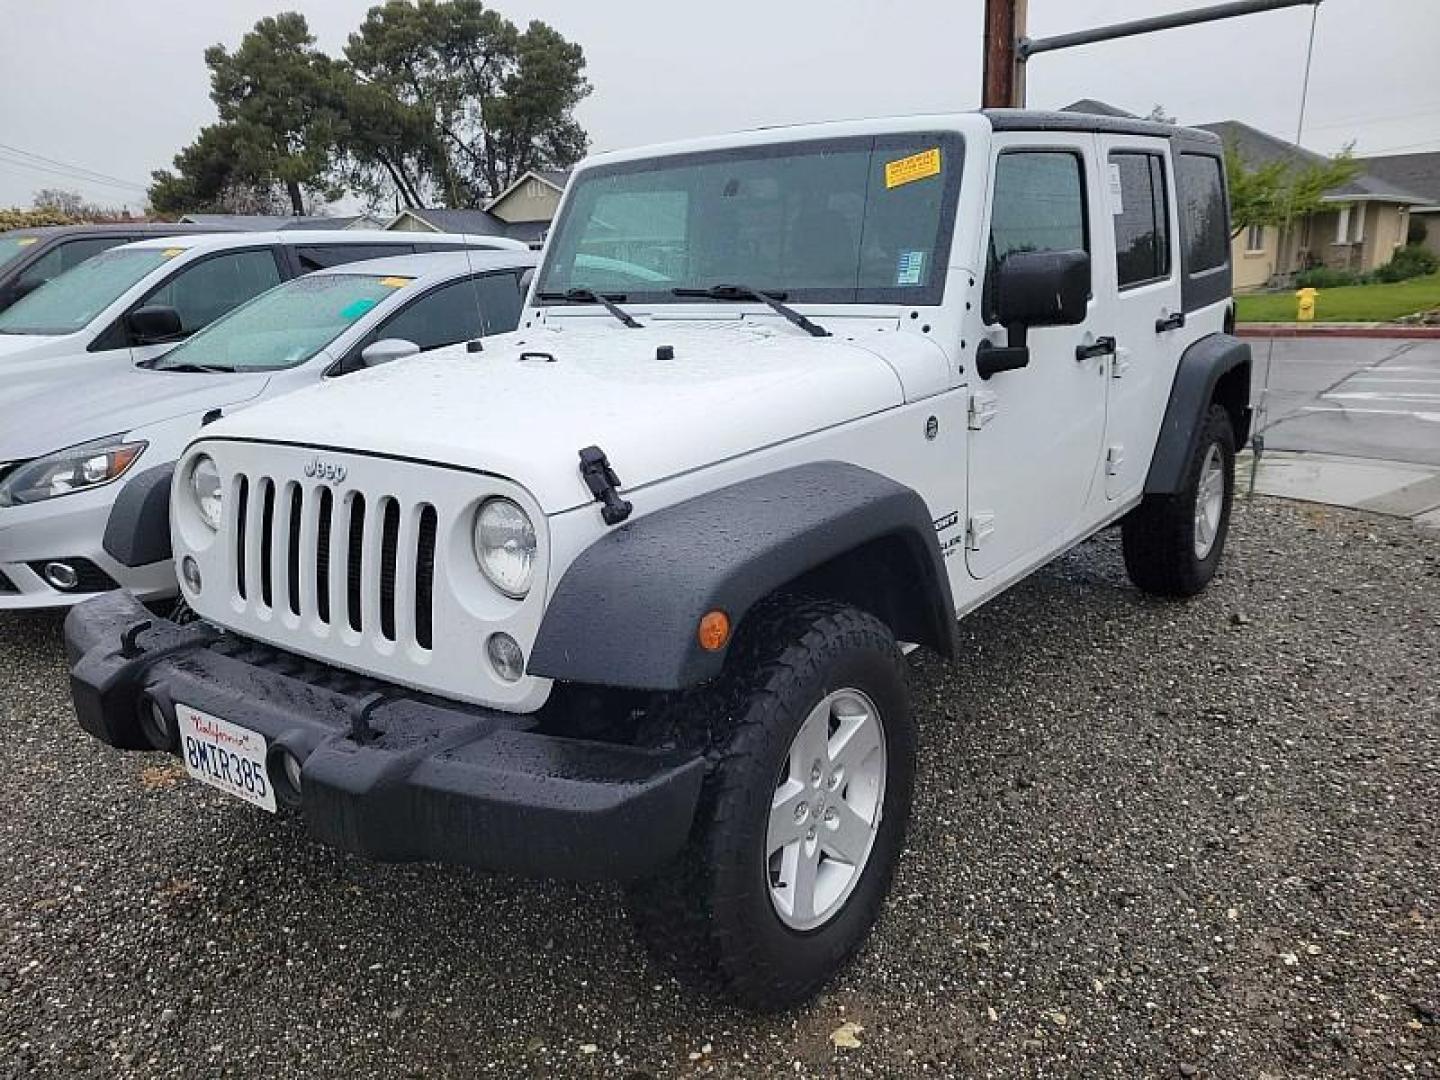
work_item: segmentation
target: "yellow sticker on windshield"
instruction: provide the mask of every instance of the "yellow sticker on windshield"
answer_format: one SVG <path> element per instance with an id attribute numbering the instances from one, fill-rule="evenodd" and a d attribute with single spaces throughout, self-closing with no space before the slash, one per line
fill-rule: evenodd
<path id="1" fill-rule="evenodd" d="M 173 248 L 166 248 L 162 253 L 165 258 L 172 258 L 184 253 L 186 249 L 177 247 Z"/>
<path id="2" fill-rule="evenodd" d="M 18 246 L 21 247 L 31 246 L 38 242 L 39 237 L 27 237 L 18 239 Z"/>
<path id="3" fill-rule="evenodd" d="M 885 164 L 885 186 L 890 189 L 941 174 L 941 153 L 938 146 Z"/>
<path id="4" fill-rule="evenodd" d="M 412 279 L 406 277 L 394 276 L 390 276 L 379 279 L 379 284 L 393 288 L 403 287 L 409 284 Z"/>

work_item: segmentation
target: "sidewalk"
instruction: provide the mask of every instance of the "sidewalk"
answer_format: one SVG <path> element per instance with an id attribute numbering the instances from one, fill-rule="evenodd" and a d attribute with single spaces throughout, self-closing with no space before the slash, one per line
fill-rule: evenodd
<path id="1" fill-rule="evenodd" d="M 1239 323 L 1236 329 L 1237 336 L 1249 338 L 1378 338 L 1440 340 L 1440 326 L 1418 324 L 1313 322 L 1309 323 Z"/>
<path id="2" fill-rule="evenodd" d="M 1315 453 L 1267 450 L 1262 456 L 1256 473 L 1255 490 L 1257 494 L 1352 508 L 1392 516 L 1409 518 L 1419 528 L 1440 535 L 1440 468 L 1407 463 Z M 1242 496 L 1250 491 L 1253 454 L 1247 450 L 1236 458 L 1236 494 Z"/>

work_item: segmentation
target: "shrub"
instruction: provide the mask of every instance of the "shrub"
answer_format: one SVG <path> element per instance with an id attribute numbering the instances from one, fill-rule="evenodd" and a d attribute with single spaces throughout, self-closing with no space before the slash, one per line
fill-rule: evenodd
<path id="1" fill-rule="evenodd" d="M 1396 250 L 1390 261 L 1377 269 L 1374 274 L 1376 280 L 1389 283 L 1402 281 L 1435 273 L 1440 267 L 1440 257 L 1427 249 L 1418 245 L 1407 245 Z"/>
<path id="2" fill-rule="evenodd" d="M 1324 289 L 1359 284 L 1362 278 L 1354 272 L 1321 266 L 1298 272 L 1295 278 L 1296 288 L 1311 288 Z"/>

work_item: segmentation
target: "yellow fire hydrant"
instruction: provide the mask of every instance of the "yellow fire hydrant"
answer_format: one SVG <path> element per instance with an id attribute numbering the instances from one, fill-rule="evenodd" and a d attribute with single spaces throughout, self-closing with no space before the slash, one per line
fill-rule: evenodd
<path id="1" fill-rule="evenodd" d="M 1298 306 L 1297 317 L 1298 321 L 1313 321 L 1315 316 L 1316 300 L 1318 293 L 1318 289 L 1306 287 L 1298 290 L 1295 295 L 1298 299 Z"/>

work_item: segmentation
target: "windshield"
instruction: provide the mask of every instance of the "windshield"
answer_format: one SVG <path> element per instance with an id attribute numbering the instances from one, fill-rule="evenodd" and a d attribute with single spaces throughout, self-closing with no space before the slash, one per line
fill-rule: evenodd
<path id="1" fill-rule="evenodd" d="M 0 234 L 0 268 L 26 252 L 29 248 L 39 242 L 40 237 L 11 233 Z"/>
<path id="2" fill-rule="evenodd" d="M 82 330 L 106 308 L 152 271 L 185 250 L 181 248 L 143 248 L 139 249 L 113 249 L 95 256 L 54 278 L 0 314 L 0 333 L 15 334 L 64 335 Z"/>
<path id="3" fill-rule="evenodd" d="M 354 323 L 411 280 L 405 277 L 353 274 L 324 274 L 299 278 L 272 289 L 201 330 L 168 354 L 156 368 L 163 370 L 177 368 L 238 371 L 264 371 L 294 367 L 314 357 Z"/>
<path id="4" fill-rule="evenodd" d="M 960 137 L 951 133 L 918 133 L 739 148 L 596 167 L 577 176 L 565 209 L 550 237 L 539 292 L 562 294 L 571 289 L 587 289 L 644 301 L 673 301 L 672 289 L 709 289 L 718 285 L 741 285 L 805 302 L 938 304 L 943 288 L 962 158 Z"/>

